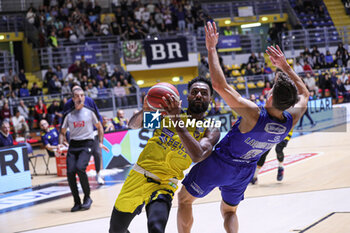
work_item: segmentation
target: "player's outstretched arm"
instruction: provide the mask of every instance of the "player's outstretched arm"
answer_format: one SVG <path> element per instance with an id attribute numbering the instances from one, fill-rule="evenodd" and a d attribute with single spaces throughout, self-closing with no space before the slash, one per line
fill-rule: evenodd
<path id="1" fill-rule="evenodd" d="M 53 151 L 57 149 L 59 147 L 57 146 L 51 145 L 49 142 L 46 146 L 45 144 L 45 148 L 50 151 Z"/>
<path id="2" fill-rule="evenodd" d="M 143 109 L 133 115 L 129 121 L 128 126 L 132 129 L 137 129 L 142 128 L 143 124 L 143 112 L 146 111 L 154 111 L 148 106 L 147 101 L 147 95 L 144 100 Z"/>
<path id="3" fill-rule="evenodd" d="M 298 90 L 299 96 L 299 101 L 295 104 L 294 108 L 291 108 L 287 110 L 292 114 L 293 118 L 293 126 L 295 125 L 307 109 L 307 103 L 309 99 L 309 92 L 306 86 L 302 80 L 295 72 L 287 62 L 285 56 L 277 44 L 276 48 L 272 46 L 269 46 L 266 51 L 273 65 L 279 68 L 291 78 L 295 84 Z"/>
<path id="4" fill-rule="evenodd" d="M 180 139 L 186 150 L 186 152 L 191 158 L 193 162 L 199 162 L 203 160 L 208 157 L 211 153 L 213 148 L 220 138 L 220 131 L 216 128 L 208 128 L 205 133 L 204 137 L 198 141 L 190 134 L 186 127 L 180 127 L 178 123 L 175 128 L 180 138 Z M 172 95 L 171 97 L 168 93 L 168 97 L 162 97 L 167 106 L 160 106 L 165 109 L 167 113 L 171 118 L 175 122 L 180 120 L 179 115 L 181 111 L 181 102 L 183 101 L 179 101 Z"/>
<path id="5" fill-rule="evenodd" d="M 244 98 L 228 84 L 221 68 L 216 49 L 216 46 L 218 42 L 219 33 L 217 33 L 216 24 L 208 22 L 205 28 L 206 38 L 206 45 L 208 52 L 208 56 L 209 70 L 213 87 L 231 108 L 241 116 L 244 118 L 252 120 L 252 122 L 256 122 L 259 116 L 259 109 L 257 105 L 250 101 Z"/>

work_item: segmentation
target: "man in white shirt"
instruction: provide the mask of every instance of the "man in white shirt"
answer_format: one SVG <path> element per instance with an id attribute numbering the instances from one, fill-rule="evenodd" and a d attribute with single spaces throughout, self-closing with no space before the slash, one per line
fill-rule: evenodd
<path id="1" fill-rule="evenodd" d="M 14 129 L 17 138 L 18 134 L 18 132 L 21 131 L 25 132 L 25 137 L 28 138 L 29 136 L 29 127 L 25 120 L 24 116 L 20 114 L 20 113 L 17 109 L 15 112 L 15 117 L 14 115 L 11 119 Z"/>
<path id="2" fill-rule="evenodd" d="M 146 22 L 148 22 L 150 19 L 150 13 L 146 7 L 145 10 L 142 12 L 141 19 L 145 21 Z"/>
<path id="3" fill-rule="evenodd" d="M 137 7 L 134 12 L 134 17 L 139 23 L 141 21 L 142 13 L 142 12 L 139 7 Z"/>
<path id="4" fill-rule="evenodd" d="M 22 115 L 29 124 L 30 129 L 31 128 L 33 123 L 33 116 L 31 116 L 28 108 L 25 104 L 23 100 L 21 99 L 19 103 L 19 106 L 17 108 L 20 113 L 20 115 Z"/>
<path id="5" fill-rule="evenodd" d="M 343 72 L 340 78 L 341 81 L 344 85 L 347 79 L 348 81 L 348 75 L 344 72 Z"/>
<path id="6" fill-rule="evenodd" d="M 72 93 L 71 91 L 71 87 L 69 85 L 69 81 L 65 81 L 63 87 L 62 85 L 61 94 L 63 95 L 67 94 L 71 94 Z"/>
<path id="7" fill-rule="evenodd" d="M 87 93 L 90 98 L 94 99 L 98 97 L 98 89 L 94 86 L 93 85 L 90 81 L 88 84 L 88 88 Z"/>
<path id="8" fill-rule="evenodd" d="M 124 87 L 122 86 L 121 85 L 120 81 L 118 81 L 117 84 L 118 85 L 114 87 L 114 95 L 118 98 L 116 98 L 118 106 L 118 107 L 122 106 L 126 106 L 127 104 L 126 92 Z"/>
<path id="9" fill-rule="evenodd" d="M 296 63 L 296 65 L 294 65 L 294 69 L 297 74 L 300 73 L 304 72 L 303 67 L 298 60 Z"/>
<path id="10" fill-rule="evenodd" d="M 17 109 L 18 109 L 18 110 L 22 116 L 26 119 L 29 119 L 29 111 L 28 107 L 27 107 L 22 99 L 21 99 L 19 103 L 20 104 Z"/>
<path id="11" fill-rule="evenodd" d="M 304 80 L 305 84 L 310 91 L 313 90 L 316 92 L 314 93 L 318 93 L 318 87 L 317 87 L 315 78 L 313 76 L 312 77 L 310 73 L 306 73 L 306 78 L 304 78 Z"/>

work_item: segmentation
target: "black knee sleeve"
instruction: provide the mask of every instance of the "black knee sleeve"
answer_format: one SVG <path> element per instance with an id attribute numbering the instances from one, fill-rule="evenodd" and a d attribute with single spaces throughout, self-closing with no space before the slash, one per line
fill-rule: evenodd
<path id="1" fill-rule="evenodd" d="M 164 233 L 165 231 L 165 227 L 167 223 L 168 218 L 164 218 L 163 216 L 160 216 L 156 217 L 152 217 L 148 219 L 148 232 L 151 233 Z"/>
<path id="2" fill-rule="evenodd" d="M 269 150 L 265 152 L 260 158 L 257 164 L 257 166 L 262 167 L 264 164 L 267 156 L 270 151 L 271 150 Z"/>
<path id="3" fill-rule="evenodd" d="M 279 162 L 283 162 L 284 160 L 284 155 L 283 150 L 287 145 L 288 141 L 283 141 L 281 142 L 276 145 L 276 149 L 275 149 L 277 156 L 277 158 Z"/>
<path id="4" fill-rule="evenodd" d="M 146 208 L 148 220 L 148 229 L 149 233 L 164 233 L 165 229 L 168 219 L 171 206 L 171 203 L 172 199 L 170 195 L 166 195 L 160 194 L 158 198 L 147 205 Z"/>
<path id="5" fill-rule="evenodd" d="M 128 230 L 130 223 L 135 216 L 136 215 L 135 211 L 134 213 L 127 213 L 118 211 L 114 206 L 112 214 L 110 221 L 110 224 L 109 233 L 130 233 Z"/>

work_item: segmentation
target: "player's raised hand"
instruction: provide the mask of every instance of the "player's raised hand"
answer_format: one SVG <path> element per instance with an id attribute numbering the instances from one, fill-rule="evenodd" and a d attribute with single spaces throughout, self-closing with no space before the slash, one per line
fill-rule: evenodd
<path id="1" fill-rule="evenodd" d="M 205 25 L 206 42 L 206 46 L 207 50 L 214 49 L 215 49 L 218 42 L 219 32 L 218 34 L 216 24 L 215 22 L 211 23 L 212 22 L 208 21 L 206 27 Z"/>
<path id="2" fill-rule="evenodd" d="M 160 106 L 162 108 L 166 111 L 167 115 L 169 115 L 174 118 L 177 118 L 178 116 L 181 112 L 181 108 L 182 100 L 180 100 L 173 95 L 167 94 L 167 95 L 162 97 L 163 101 L 165 102 L 166 106 L 163 106 L 161 103 Z"/>
<path id="3" fill-rule="evenodd" d="M 279 68 L 283 70 L 287 67 L 285 66 L 289 66 L 283 53 L 279 47 L 280 46 L 276 45 L 276 48 L 272 46 L 267 47 L 266 53 L 268 54 L 271 61 L 274 66 Z"/>

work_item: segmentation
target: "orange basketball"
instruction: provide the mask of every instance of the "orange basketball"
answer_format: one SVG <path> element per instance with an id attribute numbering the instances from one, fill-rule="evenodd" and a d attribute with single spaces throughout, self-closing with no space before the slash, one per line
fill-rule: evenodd
<path id="1" fill-rule="evenodd" d="M 174 95 L 178 100 L 180 99 L 179 94 L 179 93 L 176 87 L 171 84 L 163 82 L 159 83 L 158 83 L 150 88 L 147 95 L 147 102 L 148 106 L 154 110 L 165 111 L 158 105 L 161 104 L 165 107 L 166 105 L 162 98 L 163 96 L 167 96 L 167 94 Z"/>

